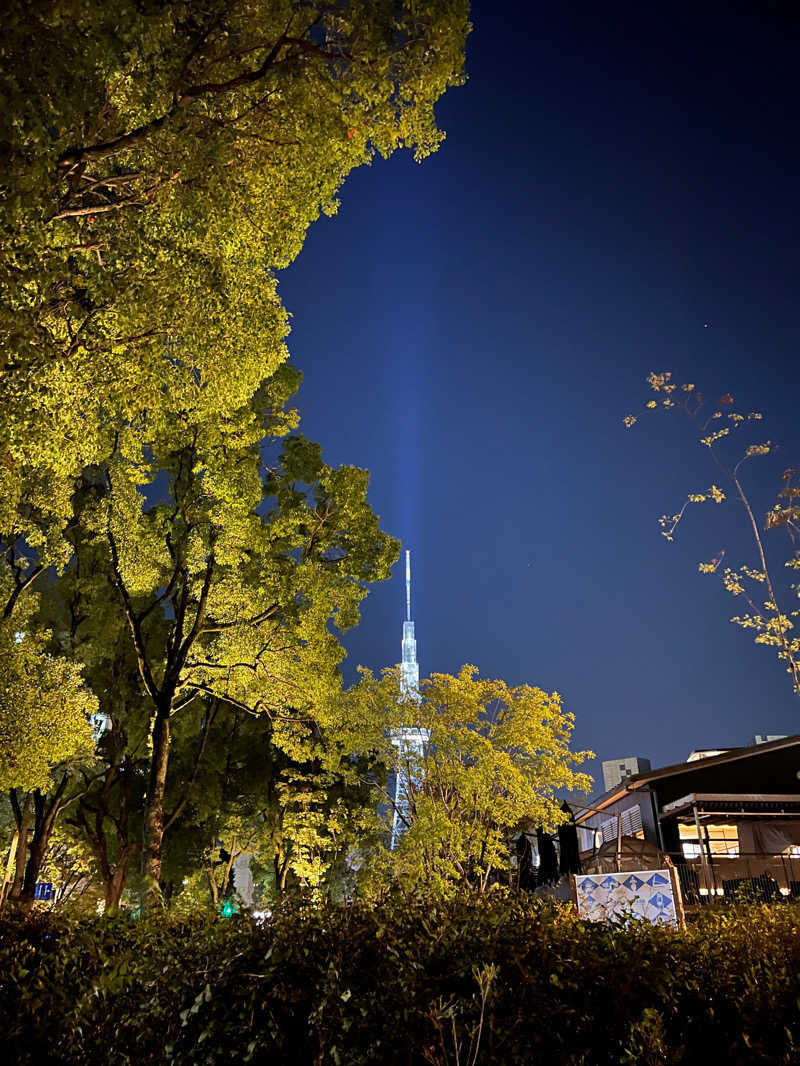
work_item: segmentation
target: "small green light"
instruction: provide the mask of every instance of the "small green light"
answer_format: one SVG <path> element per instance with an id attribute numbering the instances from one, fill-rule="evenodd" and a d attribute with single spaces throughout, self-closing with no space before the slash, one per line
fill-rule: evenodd
<path id="1" fill-rule="evenodd" d="M 235 913 L 235 908 L 232 902 L 229 900 L 224 903 L 220 914 L 224 917 L 232 917 Z"/>

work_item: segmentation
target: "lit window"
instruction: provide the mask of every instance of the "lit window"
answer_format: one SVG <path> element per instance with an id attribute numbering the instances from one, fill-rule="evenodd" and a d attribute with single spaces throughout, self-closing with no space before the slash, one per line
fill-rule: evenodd
<path id="1" fill-rule="evenodd" d="M 707 824 L 701 826 L 702 838 L 702 844 L 705 845 L 707 831 L 709 850 L 712 857 L 739 857 L 739 849 L 738 828 L 734 825 Z M 693 859 L 701 857 L 702 850 L 701 843 L 698 839 L 696 828 L 693 824 L 678 825 L 683 853 L 686 859 Z"/>

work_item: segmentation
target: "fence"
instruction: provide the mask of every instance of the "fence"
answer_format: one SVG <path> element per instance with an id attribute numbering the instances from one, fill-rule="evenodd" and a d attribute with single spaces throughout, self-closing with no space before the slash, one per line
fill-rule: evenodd
<path id="1" fill-rule="evenodd" d="M 800 858 L 779 854 L 770 855 L 745 853 L 732 857 L 713 855 L 709 858 L 686 859 L 683 854 L 669 855 L 676 868 L 684 901 L 688 905 L 703 904 L 724 899 L 748 898 L 763 902 L 800 900 Z"/>

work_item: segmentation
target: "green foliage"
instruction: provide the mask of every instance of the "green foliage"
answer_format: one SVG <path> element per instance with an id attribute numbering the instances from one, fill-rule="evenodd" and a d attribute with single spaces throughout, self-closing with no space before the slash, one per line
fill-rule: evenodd
<path id="1" fill-rule="evenodd" d="M 97 708 L 97 700 L 85 685 L 79 665 L 63 657 L 47 653 L 51 634 L 40 628 L 29 610 L 14 620 L 0 620 L 0 789 L 46 790 L 51 780 L 51 771 L 56 764 L 90 757 L 93 749 L 89 717 Z"/>
<path id="2" fill-rule="evenodd" d="M 0 923 L 0 968 L 5 982 L 0 1008 L 0 1040 L 5 1059 L 20 1064 L 178 1063 L 196 1066 L 236 1062 L 352 1066 L 415 1066 L 463 1062 L 470 1046 L 482 1066 L 620 1066 L 698 1066 L 712 1061 L 741 1066 L 793 1066 L 800 1053 L 800 913 L 790 904 L 706 911 L 684 931 L 638 923 L 609 927 L 581 922 L 571 909 L 495 893 L 487 897 L 394 896 L 380 905 L 283 904 L 261 928 L 245 917 L 176 919 L 168 917 L 78 921 L 39 916 L 27 923 L 6 919 Z"/>
<path id="3" fill-rule="evenodd" d="M 467 0 L 320 3 L 292 0 L 120 0 L 112 5 L 8 0 L 0 33 L 0 147 L 6 165 L 0 190 L 0 290 L 0 612 L 0 784 L 45 789 L 51 765 L 93 753 L 84 718 L 97 705 L 111 727 L 99 743 L 91 775 L 63 772 L 52 802 L 37 794 L 36 864 L 40 863 L 62 805 L 91 850 L 113 909 L 141 840 L 147 893 L 157 894 L 165 829 L 186 819 L 171 862 L 173 874 L 192 854 L 199 863 L 219 834 L 248 843 L 302 883 L 320 885 L 367 814 L 356 749 L 333 735 L 327 719 L 340 685 L 338 633 L 357 623 L 367 583 L 387 577 L 398 548 L 366 503 L 367 472 L 326 466 L 319 447 L 295 435 L 274 445 L 298 426 L 297 412 L 286 408 L 300 375 L 286 365 L 288 320 L 277 294 L 275 272 L 296 258 L 310 222 L 337 209 L 336 193 L 351 169 L 406 147 L 420 160 L 442 142 L 432 108 L 447 87 L 462 82 Z M 237 759 L 236 745 L 209 729 L 221 706 L 224 715 L 260 714 L 273 770 L 266 812 L 251 803 L 258 759 Z M 204 758 L 218 805 L 198 799 Z M 198 726 L 199 738 L 181 730 L 179 711 Z M 170 771 L 171 731 L 176 733 L 177 765 Z"/>
<path id="4" fill-rule="evenodd" d="M 560 696 L 529 685 L 510 687 L 500 680 L 479 679 L 476 667 L 464 666 L 457 677 L 437 673 L 420 683 L 421 700 L 398 700 L 399 682 L 397 671 L 387 671 L 379 682 L 366 672 L 360 684 L 345 697 L 342 717 L 361 733 L 362 745 L 373 744 L 390 767 L 398 757 L 385 730 L 412 727 L 430 738 L 422 750 L 413 746 L 400 750 L 399 764 L 408 789 L 404 817 L 409 824 L 392 856 L 376 853 L 372 870 L 378 884 L 389 873 L 405 885 L 454 886 L 467 884 L 481 891 L 510 868 L 510 836 L 519 829 L 540 826 L 553 830 L 565 819 L 556 792 L 563 789 L 589 791 L 591 779 L 573 769 L 592 753 L 569 750 L 574 717 L 562 708 Z"/>
<path id="5" fill-rule="evenodd" d="M 68 907 L 70 916 L 96 914 L 98 901 L 103 897 L 99 891 L 96 862 L 91 849 L 84 836 L 63 818 L 56 824 L 51 837 L 45 859 L 38 876 L 38 880 L 53 883 L 55 897 L 50 906 L 61 908 Z"/>
<path id="6" fill-rule="evenodd" d="M 240 853 L 250 854 L 257 900 L 266 907 L 285 891 L 339 892 L 348 850 L 371 832 L 376 835 L 377 814 L 364 760 L 344 750 L 336 738 L 305 722 L 286 723 L 276 739 L 269 717 L 250 715 L 218 704 L 210 710 L 212 720 L 204 756 L 188 789 L 185 782 L 191 777 L 204 730 L 200 710 L 179 716 L 173 736 L 166 804 L 171 811 L 186 797 L 185 807 L 167 837 L 163 881 L 181 893 L 176 902 L 184 908 L 191 900 L 202 906 L 225 895 L 230 889 L 230 862 Z"/>
<path id="7" fill-rule="evenodd" d="M 21 535 L 50 562 L 63 564 L 67 551 L 59 535 L 69 517 L 73 479 L 88 465 L 104 461 L 117 446 L 132 457 L 176 425 L 213 425 L 243 407 L 286 359 L 287 316 L 278 299 L 273 271 L 294 260 L 312 220 L 336 210 L 336 192 L 350 170 L 406 146 L 422 159 L 442 141 L 432 108 L 446 87 L 462 82 L 463 46 L 468 29 L 466 0 L 390 3 L 300 3 L 293 0 L 165 0 L 155 3 L 119 0 L 112 5 L 11 0 L 4 8 L 0 56 L 0 146 L 5 164 L 0 211 L 0 410 L 0 529 L 12 545 Z"/>

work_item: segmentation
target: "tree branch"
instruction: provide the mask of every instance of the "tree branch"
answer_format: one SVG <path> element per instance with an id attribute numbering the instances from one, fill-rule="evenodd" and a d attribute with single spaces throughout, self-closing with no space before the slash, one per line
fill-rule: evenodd
<path id="1" fill-rule="evenodd" d="M 107 158 L 143 143 L 154 133 L 161 129 L 170 119 L 201 97 L 207 95 L 223 95 L 243 86 L 252 84 L 262 79 L 274 65 L 287 40 L 283 33 L 273 45 L 262 64 L 253 70 L 248 71 L 224 82 L 199 84 L 184 90 L 169 109 L 162 115 L 145 123 L 133 130 L 102 143 L 70 150 L 62 154 L 58 160 L 57 166 L 60 177 L 66 177 L 82 164 Z"/>
<path id="2" fill-rule="evenodd" d="M 272 617 L 280 608 L 280 603 L 275 603 L 259 614 L 249 619 L 215 623 L 202 626 L 200 630 L 200 634 L 215 632 L 219 632 L 240 626 L 250 626 L 260 624 Z"/>
<path id="3" fill-rule="evenodd" d="M 201 627 L 205 613 L 213 576 L 215 563 L 213 546 L 208 558 L 204 580 L 194 622 L 191 629 L 178 650 L 178 668 L 182 669 L 190 650 L 202 631 Z"/>
<path id="4" fill-rule="evenodd" d="M 165 833 L 180 815 L 188 802 L 190 790 L 195 782 L 206 746 L 211 727 L 218 711 L 218 701 L 214 701 L 212 708 L 206 716 L 200 744 L 194 762 L 193 768 L 189 779 L 185 786 L 183 796 L 164 823 L 163 832 Z"/>
<path id="5" fill-rule="evenodd" d="M 148 693 L 154 701 L 158 699 L 160 693 L 151 670 L 147 657 L 146 648 L 140 621 L 133 608 L 132 602 L 121 573 L 117 545 L 112 531 L 108 527 L 107 534 L 111 548 L 112 562 L 117 587 L 121 595 L 126 615 L 133 638 L 139 671 Z"/>
<path id="6" fill-rule="evenodd" d="M 52 222 L 68 218 L 92 216 L 117 210 L 131 206 L 137 206 L 142 207 L 147 205 L 142 201 L 137 199 L 129 199 L 119 201 L 109 204 L 78 208 L 66 209 L 51 217 L 48 221 Z"/>
<path id="7" fill-rule="evenodd" d="M 3 611 L 2 619 L 8 619 L 11 615 L 19 597 L 36 579 L 45 570 L 42 564 L 37 565 L 29 574 L 22 578 L 20 568 L 15 565 L 13 547 L 8 553 L 7 558 L 12 568 L 14 575 L 15 586 L 11 593 Z"/>
<path id="8" fill-rule="evenodd" d="M 22 811 L 19 804 L 19 799 L 16 793 L 16 788 L 14 788 L 9 790 L 9 796 L 11 805 L 18 830 L 21 827 L 22 823 Z"/>

